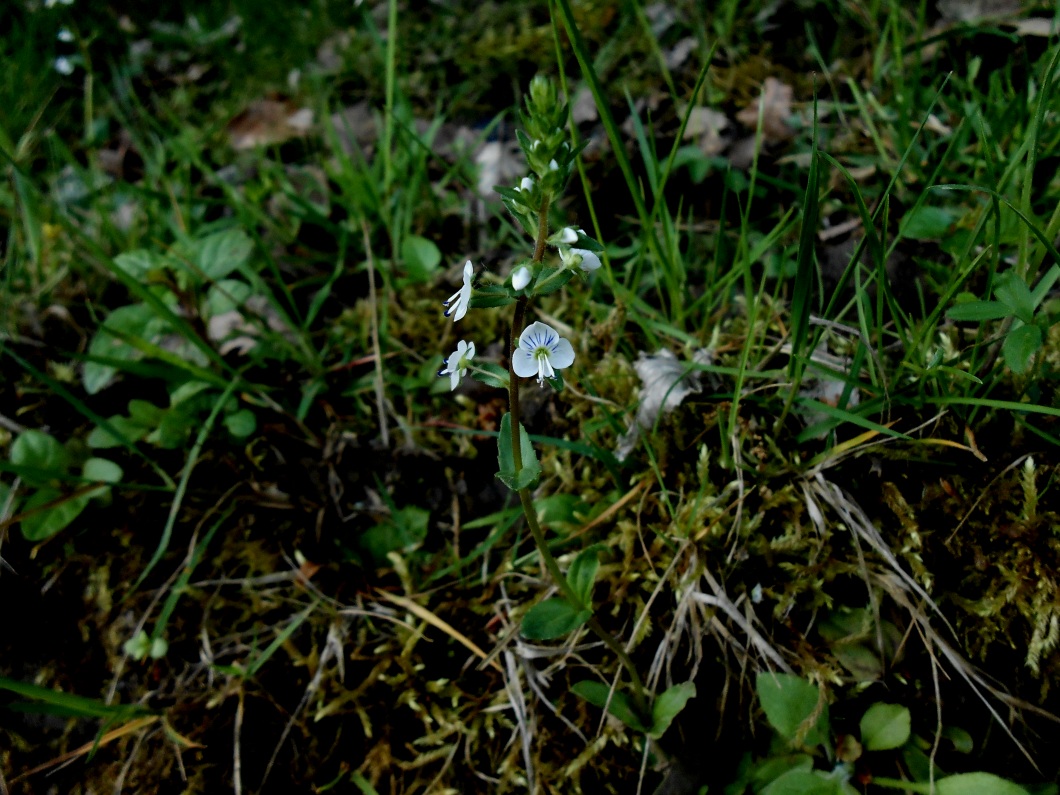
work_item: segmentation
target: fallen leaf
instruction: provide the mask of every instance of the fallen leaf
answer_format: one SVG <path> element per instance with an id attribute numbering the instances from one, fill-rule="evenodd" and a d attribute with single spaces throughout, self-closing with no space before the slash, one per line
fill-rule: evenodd
<path id="1" fill-rule="evenodd" d="M 642 385 L 640 399 L 635 419 L 625 434 L 620 439 L 614 455 L 621 461 L 625 459 L 636 445 L 642 430 L 652 428 L 659 417 L 676 409 L 687 396 L 700 391 L 700 371 L 690 368 L 692 364 L 704 365 L 713 362 L 713 353 L 706 349 L 699 349 L 694 354 L 691 363 L 680 361 L 670 350 L 662 349 L 651 355 L 640 350 L 634 368 L 641 380 Z"/>
<path id="2" fill-rule="evenodd" d="M 736 119 L 749 129 L 758 129 L 760 109 L 762 136 L 766 143 L 777 143 L 790 139 L 794 134 L 794 130 L 787 121 L 793 116 L 791 105 L 793 97 L 792 87 L 773 77 L 767 77 L 763 83 L 762 92 L 758 100 L 737 113 Z"/>
<path id="3" fill-rule="evenodd" d="M 260 99 L 254 101 L 240 114 L 229 123 L 227 130 L 230 144 L 235 150 L 244 150 L 282 143 L 293 138 L 306 135 L 312 126 L 314 118 L 313 110 L 306 108 L 299 108 L 287 100 Z"/>

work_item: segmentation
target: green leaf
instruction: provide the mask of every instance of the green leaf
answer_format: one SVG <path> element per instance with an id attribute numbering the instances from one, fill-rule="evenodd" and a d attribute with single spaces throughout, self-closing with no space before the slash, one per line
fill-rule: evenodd
<path id="1" fill-rule="evenodd" d="M 63 499 L 63 493 L 53 488 L 41 488 L 28 498 L 23 507 L 23 512 L 29 514 L 21 522 L 21 531 L 26 540 L 33 542 L 40 541 L 55 535 L 69 525 L 84 510 L 90 499 L 89 495 L 85 494 Z M 57 503 L 47 508 L 41 507 L 53 502 Z"/>
<path id="2" fill-rule="evenodd" d="M 89 357 L 120 362 L 138 361 L 143 355 L 142 351 L 127 341 L 126 337 L 137 338 L 153 344 L 158 342 L 171 327 L 156 315 L 154 309 L 145 304 L 134 304 L 121 307 L 110 313 L 92 339 L 87 352 Z M 88 360 L 84 365 L 82 380 L 86 391 L 91 395 L 96 394 L 110 384 L 118 373 L 118 368 L 114 363 Z"/>
<path id="3" fill-rule="evenodd" d="M 427 510 L 414 506 L 394 510 L 387 520 L 366 531 L 360 539 L 360 545 L 367 550 L 377 565 L 386 565 L 388 553 L 396 551 L 409 552 L 421 545 L 427 534 L 430 514 Z"/>
<path id="4" fill-rule="evenodd" d="M 1005 318 L 1012 314 L 1011 310 L 1005 305 L 998 301 L 980 301 L 976 300 L 955 305 L 946 311 L 946 316 L 950 319 L 956 321 L 967 321 L 980 322 Z"/>
<path id="5" fill-rule="evenodd" d="M 90 448 L 97 449 L 103 449 L 123 446 L 128 442 L 135 442 L 144 437 L 150 429 L 128 417 L 117 415 L 109 418 L 108 422 L 124 439 L 119 438 L 101 426 L 94 427 L 87 437 L 87 443 Z"/>
<path id="6" fill-rule="evenodd" d="M 151 272 L 164 269 L 167 263 L 165 258 L 154 252 L 142 249 L 116 255 L 113 260 L 114 266 L 131 277 L 140 281 L 145 281 Z"/>
<path id="7" fill-rule="evenodd" d="M 910 712 L 905 706 L 883 703 L 875 703 L 867 710 L 860 721 L 860 734 L 863 747 L 870 751 L 889 750 L 898 748 L 906 743 L 910 736 Z"/>
<path id="8" fill-rule="evenodd" d="M 947 235 L 956 218 L 954 213 L 944 208 L 922 205 L 904 217 L 900 226 L 900 236 L 916 240 L 927 240 L 938 241 Z"/>
<path id="9" fill-rule="evenodd" d="M 515 491 L 531 486 L 537 481 L 541 471 L 536 455 L 525 428 L 520 424 L 519 428 L 521 455 L 521 467 L 516 471 L 512 442 L 511 419 L 507 412 L 502 419 L 498 439 L 498 458 L 500 470 L 497 475 L 509 488 Z"/>
<path id="10" fill-rule="evenodd" d="M 593 680 L 584 680 L 574 684 L 571 689 L 573 693 L 602 709 L 606 707 L 608 712 L 636 731 L 648 733 L 649 729 L 637 715 L 629 696 L 620 691 L 616 691 L 612 694 L 609 685 Z"/>
<path id="11" fill-rule="evenodd" d="M 761 791 L 760 795 L 839 795 L 839 781 L 827 778 L 812 772 L 800 770 L 791 770 L 773 781 Z"/>
<path id="12" fill-rule="evenodd" d="M 238 439 L 243 439 L 251 435 L 256 430 L 256 418 L 254 414 L 251 410 L 245 408 L 224 416 L 223 423 L 231 435 Z"/>
<path id="13" fill-rule="evenodd" d="M 1010 330 L 1002 346 L 1002 355 L 1007 365 L 1016 373 L 1022 373 L 1026 371 L 1029 365 L 1031 357 L 1041 348 L 1042 342 L 1041 329 L 1036 325 L 1023 325 Z"/>
<path id="14" fill-rule="evenodd" d="M 548 640 L 564 636 L 581 626 L 592 616 L 591 611 L 570 604 L 567 600 L 557 597 L 548 599 L 533 606 L 523 618 L 521 629 L 524 636 L 531 640 Z"/>
<path id="15" fill-rule="evenodd" d="M 986 772 L 974 772 L 949 776 L 936 781 L 936 795 L 1028 795 L 1027 790 L 1015 783 Z"/>
<path id="16" fill-rule="evenodd" d="M 800 742 L 811 747 L 826 742 L 829 728 L 827 704 L 821 703 L 819 715 L 817 711 L 821 695 L 818 688 L 800 677 L 792 674 L 763 672 L 758 674 L 756 685 L 757 694 L 771 726 L 784 738 L 794 743 Z"/>
<path id="17" fill-rule="evenodd" d="M 578 554 L 567 573 L 567 578 L 569 583 L 581 602 L 582 606 L 591 610 L 592 604 L 592 592 L 599 567 L 599 545 L 594 545 Z"/>
<path id="18" fill-rule="evenodd" d="M 796 265 L 796 273 L 792 289 L 791 310 L 791 325 L 792 351 L 789 372 L 797 382 L 796 374 L 801 375 L 802 363 L 808 336 L 810 315 L 815 311 L 813 291 L 816 280 L 816 235 L 819 218 L 819 176 L 820 162 L 817 152 L 817 106 L 815 97 L 814 106 L 814 126 L 810 165 L 803 203 L 803 214 Z"/>
<path id="19" fill-rule="evenodd" d="M 1033 322 L 1035 307 L 1034 299 L 1029 288 L 1024 280 L 1012 271 L 1008 271 L 999 277 L 994 293 L 998 300 L 1007 306 L 1016 317 L 1028 324 Z"/>
<path id="20" fill-rule="evenodd" d="M 82 476 L 85 480 L 110 484 L 119 484 L 123 476 L 123 470 L 119 465 L 107 459 L 93 457 L 86 460 L 82 469 Z M 99 498 L 109 493 L 109 487 L 102 486 L 87 492 L 86 496 L 93 498 Z"/>
<path id="21" fill-rule="evenodd" d="M 793 770 L 798 770 L 808 772 L 813 770 L 813 757 L 807 754 L 794 754 L 768 758 L 758 762 L 748 776 L 748 781 L 755 792 L 759 792 L 768 784 Z M 741 795 L 745 789 L 740 789 Z"/>
<path id="22" fill-rule="evenodd" d="M 191 244 L 191 260 L 194 265 L 193 276 L 196 280 L 216 281 L 243 267 L 246 263 L 253 248 L 252 239 L 240 229 L 230 229 L 209 235 Z"/>
<path id="23" fill-rule="evenodd" d="M 472 373 L 472 377 L 481 382 L 493 387 L 507 389 L 509 385 L 509 374 L 507 370 L 493 363 L 476 361 L 476 367 L 485 372 L 476 371 Z"/>
<path id="24" fill-rule="evenodd" d="M 661 737 L 666 731 L 674 719 L 685 707 L 688 701 L 696 696 L 696 688 L 693 682 L 685 682 L 673 686 L 657 696 L 652 706 L 652 718 L 653 722 L 649 735 L 655 738 Z"/>
<path id="25" fill-rule="evenodd" d="M 428 239 L 419 236 L 411 235 L 404 239 L 401 248 L 401 255 L 406 267 L 410 280 L 417 285 L 427 282 L 438 270 L 442 257 L 440 250 L 435 243 Z"/>
<path id="26" fill-rule="evenodd" d="M 206 312 L 209 317 L 215 317 L 231 311 L 239 310 L 253 294 L 253 288 L 245 282 L 235 279 L 223 279 L 210 286 L 206 300 Z"/>
<path id="27" fill-rule="evenodd" d="M 33 473 L 20 473 L 24 480 L 31 485 L 41 485 L 47 478 L 49 473 L 63 474 L 66 470 L 67 462 L 67 454 L 65 448 L 52 436 L 39 430 L 31 429 L 21 433 L 11 445 L 10 460 L 15 465 L 41 471 L 35 478 Z"/>

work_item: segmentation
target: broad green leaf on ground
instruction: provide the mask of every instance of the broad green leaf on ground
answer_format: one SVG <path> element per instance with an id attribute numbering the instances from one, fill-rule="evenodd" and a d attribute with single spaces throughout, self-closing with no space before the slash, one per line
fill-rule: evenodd
<path id="1" fill-rule="evenodd" d="M 438 246 L 431 240 L 411 234 L 402 241 L 401 252 L 410 280 L 417 285 L 427 282 L 438 270 L 442 256 Z"/>
<path id="2" fill-rule="evenodd" d="M 627 694 L 617 690 L 612 693 L 611 688 L 607 685 L 601 682 L 593 680 L 584 680 L 574 684 L 571 689 L 575 694 L 603 710 L 606 706 L 608 712 L 635 730 L 646 733 L 650 730 L 637 715 L 631 700 Z"/>
<path id="3" fill-rule="evenodd" d="M 361 546 L 367 550 L 377 565 L 385 565 L 388 553 L 397 551 L 408 552 L 419 546 L 426 537 L 430 514 L 427 510 L 414 506 L 409 506 L 394 511 L 385 521 L 366 531 L 361 538 Z"/>
<path id="4" fill-rule="evenodd" d="M 828 708 L 818 688 L 800 677 L 792 674 L 763 672 L 757 675 L 756 690 L 769 724 L 784 738 L 795 743 L 800 742 L 808 746 L 815 746 L 827 741 L 829 727 Z"/>
<path id="5" fill-rule="evenodd" d="M 11 445 L 10 460 L 15 465 L 39 471 L 38 477 L 47 479 L 46 473 L 65 473 L 67 464 L 67 454 L 65 448 L 52 436 L 40 430 L 30 429 L 21 433 Z M 23 480 L 32 485 L 42 482 L 35 479 L 35 472 L 22 473 Z"/>
<path id="6" fill-rule="evenodd" d="M 243 439 L 251 435 L 256 430 L 256 417 L 252 411 L 244 408 L 234 412 L 225 416 L 223 422 L 226 428 L 232 436 L 238 439 Z"/>
<path id="7" fill-rule="evenodd" d="M 946 315 L 949 319 L 956 321 L 966 321 L 981 322 L 1000 319 L 1012 315 L 1011 310 L 1004 304 L 998 301 L 989 301 L 969 300 L 963 303 L 959 303 L 947 310 Z"/>
<path id="8" fill-rule="evenodd" d="M 144 249 L 119 254 L 114 258 L 113 263 L 117 268 L 138 281 L 144 281 L 152 271 L 158 271 L 163 269 L 170 263 L 161 254 Z"/>
<path id="9" fill-rule="evenodd" d="M 197 280 L 217 281 L 242 268 L 247 262 L 254 245 L 246 233 L 238 229 L 230 229 L 209 235 L 190 244 L 189 249 L 192 275 Z"/>
<path id="10" fill-rule="evenodd" d="M 685 682 L 673 686 L 657 696 L 652 706 L 652 714 L 653 724 L 649 733 L 652 737 L 659 738 L 665 733 L 674 719 L 685 707 L 688 701 L 696 696 L 696 688 L 693 682 Z"/>
<path id="11" fill-rule="evenodd" d="M 1016 373 L 1022 373 L 1026 371 L 1030 363 L 1031 357 L 1040 350 L 1042 343 L 1041 329 L 1036 325 L 1026 325 L 1011 329 L 1005 339 L 1002 349 L 1003 356 L 1006 364 Z"/>
<path id="12" fill-rule="evenodd" d="M 868 751 L 888 750 L 900 747 L 910 738 L 910 712 L 905 706 L 883 703 L 875 703 L 867 710 L 860 721 L 860 734 L 863 747 Z"/>
<path id="13" fill-rule="evenodd" d="M 555 597 L 536 604 L 524 616 L 521 627 L 524 637 L 533 640 L 547 640 L 561 637 L 583 625 L 592 615 L 591 611 L 571 604 L 564 599 Z"/>
<path id="14" fill-rule="evenodd" d="M 155 345 L 169 329 L 168 324 L 156 315 L 153 309 L 145 304 L 132 304 L 117 309 L 110 313 L 90 342 L 87 353 L 91 357 L 128 362 L 142 358 L 143 353 L 125 338 L 137 338 Z M 86 361 L 84 367 L 82 377 L 84 388 L 91 395 L 96 394 L 110 384 L 118 373 L 118 366 L 100 361 Z"/>
<path id="15" fill-rule="evenodd" d="M 936 241 L 946 236 L 951 226 L 956 221 L 956 215 L 951 211 L 943 208 L 923 205 L 906 215 L 901 225 L 901 236 L 917 240 L 931 240 Z"/>
<path id="16" fill-rule="evenodd" d="M 84 510 L 91 497 L 87 494 L 64 498 L 63 492 L 50 488 L 41 488 L 28 498 L 22 509 L 23 514 L 27 514 L 20 524 L 22 534 L 28 541 L 35 542 L 51 537 L 69 525 Z"/>
<path id="17" fill-rule="evenodd" d="M 826 778 L 811 771 L 797 770 L 791 770 L 773 781 L 762 790 L 760 795 L 840 795 L 840 782 L 834 779 Z"/>
<path id="18" fill-rule="evenodd" d="M 119 484 L 123 476 L 123 470 L 119 465 L 107 459 L 94 457 L 86 460 L 82 468 L 82 476 L 86 480 L 108 484 Z M 104 485 L 90 491 L 85 495 L 91 498 L 97 498 L 109 494 L 109 488 Z"/>

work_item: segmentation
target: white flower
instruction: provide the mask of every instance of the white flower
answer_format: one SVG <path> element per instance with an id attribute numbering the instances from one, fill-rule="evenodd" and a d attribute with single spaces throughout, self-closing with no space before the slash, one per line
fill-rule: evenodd
<path id="1" fill-rule="evenodd" d="M 65 43 L 69 43 L 74 41 L 74 35 L 69 29 L 64 27 L 60 29 L 57 35 L 57 40 Z"/>
<path id="2" fill-rule="evenodd" d="M 548 166 L 551 171 L 559 171 L 559 166 L 556 160 L 554 158 L 550 160 Z"/>
<path id="3" fill-rule="evenodd" d="M 565 244 L 572 244 L 578 242 L 578 232 L 570 227 L 565 227 L 559 235 L 559 242 Z"/>
<path id="4" fill-rule="evenodd" d="M 591 273 L 601 267 L 601 262 L 598 256 L 593 252 L 583 249 L 573 248 L 571 249 L 560 249 L 560 254 L 562 262 L 565 267 L 577 267 L 586 273 Z"/>
<path id="5" fill-rule="evenodd" d="M 520 336 L 517 350 L 513 353 L 513 369 L 519 377 L 537 377 L 539 385 L 544 385 L 544 378 L 555 378 L 555 370 L 568 367 L 573 363 L 575 355 L 570 342 L 560 337 L 557 331 L 550 326 L 541 322 L 535 322 L 526 328 Z"/>
<path id="6" fill-rule="evenodd" d="M 471 297 L 472 290 L 471 281 L 474 272 L 472 264 L 469 259 L 464 265 L 463 274 L 463 283 L 460 289 L 443 303 L 446 308 L 444 314 L 446 318 L 453 314 L 454 323 L 464 317 L 467 311 Z"/>
<path id="7" fill-rule="evenodd" d="M 534 185 L 534 181 L 531 177 L 527 176 L 522 178 L 518 190 L 525 192 L 532 192 Z"/>
<path id="8" fill-rule="evenodd" d="M 460 379 L 466 375 L 469 363 L 475 354 L 475 346 L 473 342 L 469 344 L 465 341 L 461 340 L 458 344 L 457 348 L 446 361 L 446 368 L 439 371 L 438 376 L 450 375 L 451 391 L 455 390 L 460 383 Z"/>
<path id="9" fill-rule="evenodd" d="M 74 66 L 71 60 L 66 57 L 60 56 L 55 59 L 53 63 L 54 69 L 61 74 L 66 75 L 72 74 L 74 70 Z"/>
<path id="10" fill-rule="evenodd" d="M 511 278 L 513 290 L 522 290 L 529 284 L 531 277 L 531 270 L 525 265 L 517 268 L 512 272 Z"/>

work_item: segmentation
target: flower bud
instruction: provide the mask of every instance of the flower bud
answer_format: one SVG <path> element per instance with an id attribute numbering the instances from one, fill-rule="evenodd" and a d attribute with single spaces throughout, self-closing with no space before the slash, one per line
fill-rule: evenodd
<path id="1" fill-rule="evenodd" d="M 512 287 L 516 290 L 522 290 L 529 284 L 531 277 L 530 269 L 526 265 L 517 267 L 511 275 Z"/>

